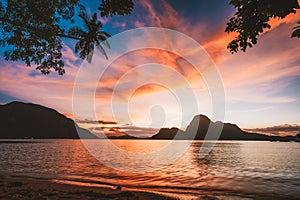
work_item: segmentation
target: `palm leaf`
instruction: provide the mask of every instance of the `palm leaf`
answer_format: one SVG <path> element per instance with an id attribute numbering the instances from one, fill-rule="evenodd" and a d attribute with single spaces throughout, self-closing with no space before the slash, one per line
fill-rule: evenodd
<path id="1" fill-rule="evenodd" d="M 292 37 L 295 37 L 300 38 L 300 28 L 296 29 L 295 29 L 292 34 Z"/>
<path id="2" fill-rule="evenodd" d="M 103 47 L 99 44 L 96 45 L 96 46 L 99 51 L 106 57 L 107 60 L 108 58 L 108 57 Z"/>
<path id="3" fill-rule="evenodd" d="M 88 62 L 89 63 L 91 63 L 94 51 L 93 48 L 87 56 L 86 59 Z"/>
<path id="4" fill-rule="evenodd" d="M 88 34 L 85 32 L 80 28 L 76 26 L 77 27 L 73 27 L 69 29 L 68 34 L 69 34 L 76 37 L 84 37 L 84 35 Z"/>
<path id="5" fill-rule="evenodd" d="M 101 41 L 106 47 L 110 48 L 110 46 L 107 40 L 103 40 Z"/>
<path id="6" fill-rule="evenodd" d="M 92 30 L 91 24 L 90 21 L 91 21 L 89 16 L 85 13 L 83 12 L 81 12 L 77 15 L 84 21 L 84 25 L 89 31 Z"/>

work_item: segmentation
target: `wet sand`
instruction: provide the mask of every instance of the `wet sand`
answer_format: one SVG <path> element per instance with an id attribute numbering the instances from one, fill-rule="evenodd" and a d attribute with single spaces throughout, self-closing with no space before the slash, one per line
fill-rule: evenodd
<path id="1" fill-rule="evenodd" d="M 26 200 L 33 199 L 41 199 L 39 200 L 48 199 L 106 199 L 158 199 L 165 200 L 176 199 L 174 198 L 165 196 L 160 194 L 156 194 L 151 192 L 137 191 L 132 191 L 122 188 L 114 187 L 116 188 L 89 186 L 83 186 L 63 183 L 45 179 L 40 179 L 25 177 L 17 177 L 5 176 L 1 175 L 0 178 L 0 199 L 22 199 Z"/>

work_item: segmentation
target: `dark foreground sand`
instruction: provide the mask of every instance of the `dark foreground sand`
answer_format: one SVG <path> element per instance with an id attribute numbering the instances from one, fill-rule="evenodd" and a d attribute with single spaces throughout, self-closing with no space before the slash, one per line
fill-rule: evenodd
<path id="1" fill-rule="evenodd" d="M 63 180 L 57 180 L 50 178 L 44 178 L 21 175 L 4 175 L 0 172 L 0 200 L 30 200 L 34 199 L 41 200 L 71 199 L 90 200 L 99 199 L 128 200 L 172 200 L 176 199 L 193 200 L 248 200 L 253 198 L 245 197 L 230 193 L 207 191 L 197 195 L 192 195 L 188 193 L 182 194 L 159 193 L 154 191 L 145 191 L 123 188 L 119 188 L 115 186 L 107 185 L 98 185 L 85 183 L 79 184 L 81 183 Z M 253 199 L 265 200 L 270 198 L 259 197 Z"/>
<path id="2" fill-rule="evenodd" d="M 173 198 L 162 195 L 149 192 L 137 191 L 130 191 L 125 189 L 115 188 L 110 188 L 90 186 L 82 186 L 69 184 L 65 184 L 45 179 L 39 179 L 23 177 L 0 176 L 0 199 L 26 199 L 24 200 L 39 199 L 41 200 L 46 199 L 80 199 L 82 200 L 89 199 L 151 199 L 168 200 Z"/>

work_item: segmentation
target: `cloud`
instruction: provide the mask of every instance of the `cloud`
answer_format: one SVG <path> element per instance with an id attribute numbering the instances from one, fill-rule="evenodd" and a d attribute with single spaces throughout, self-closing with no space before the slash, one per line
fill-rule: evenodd
<path id="1" fill-rule="evenodd" d="M 72 113 L 63 113 L 63 115 L 64 115 L 68 118 L 73 119 L 74 117 Z"/>
<path id="2" fill-rule="evenodd" d="M 105 100 L 109 99 L 114 91 L 116 92 L 115 87 L 117 86 L 121 89 L 117 91 L 117 95 L 124 98 L 129 95 L 133 95 L 129 92 L 133 89 L 134 97 L 143 94 L 155 92 L 159 92 L 166 89 L 164 86 L 173 88 L 182 86 L 188 82 L 198 82 L 202 80 L 201 76 L 191 64 L 176 54 L 157 49 L 142 49 L 144 50 L 134 51 L 129 53 L 121 57 L 114 61 L 104 73 L 99 81 L 99 85 L 96 96 L 101 101 L 105 96 Z M 148 63 L 157 63 L 161 65 L 160 69 L 152 67 L 156 70 L 148 70 L 144 68 L 138 68 L 138 67 Z M 163 82 L 167 82 L 170 84 L 160 86 L 152 81 Z M 175 77 L 177 72 L 177 75 L 181 74 L 182 78 Z"/>
<path id="3" fill-rule="evenodd" d="M 144 127 L 132 126 L 128 125 L 130 126 L 123 126 L 119 129 L 126 133 L 133 136 L 138 137 L 149 137 L 157 133 L 158 133 L 159 129 L 158 128 Z"/>
<path id="4" fill-rule="evenodd" d="M 221 22 L 217 25 L 213 24 L 208 20 L 204 21 L 188 18 L 165 1 L 156 4 L 149 1 L 139 1 L 133 14 L 123 18 L 117 18 L 118 21 L 109 21 L 112 27 L 117 27 L 121 30 L 132 27 L 155 26 L 169 28 L 183 32 L 192 37 L 202 45 L 216 63 L 220 71 L 226 90 L 227 100 L 231 103 L 237 102 L 248 111 L 249 109 L 245 108 L 247 104 L 274 103 L 279 107 L 285 104 L 298 103 L 299 99 L 291 94 L 283 93 L 284 86 L 288 85 L 294 78 L 300 76 L 300 62 L 298 54 L 300 49 L 297 39 L 290 39 L 292 29 L 300 15 L 290 15 L 281 21 L 271 20 L 272 29 L 260 36 L 257 45 L 247 50 L 247 53 L 230 54 L 226 48 L 227 44 L 236 35 L 223 33 L 228 19 L 224 17 L 215 18 Z M 120 88 L 118 95 L 126 101 L 127 97 L 165 104 L 171 104 L 165 93 L 171 92 L 153 83 L 142 85 L 144 80 L 164 80 L 169 83 L 168 87 L 173 91 L 184 86 L 184 81 L 166 73 L 162 69 L 150 72 L 133 69 L 145 63 L 160 63 L 181 74 L 193 87 L 199 95 L 201 111 L 205 113 L 207 105 L 201 92 L 206 90 L 206 86 L 202 77 L 195 71 L 194 67 L 179 55 L 161 50 L 145 49 L 140 51 L 132 52 L 114 61 L 99 81 L 95 101 L 96 114 L 102 119 L 109 121 L 114 119 L 111 115 L 111 99 L 117 83 Z M 72 102 L 73 86 L 80 64 L 82 60 L 78 57 L 68 45 L 64 45 L 63 53 L 67 75 L 59 76 L 54 73 L 47 76 L 41 75 L 35 71 L 34 67 L 26 68 L 23 63 L 1 61 L 0 80 L 1 87 L 0 92 L 23 100 L 41 104 L 58 110 L 64 113 L 72 113 Z M 185 49 L 187 45 L 184 41 L 171 40 L 166 37 L 152 37 L 148 39 L 158 46 L 167 46 L 171 49 Z M 136 112 L 132 116 L 143 118 L 146 114 L 145 103 L 136 103 Z M 202 64 L 202 55 L 198 56 L 198 52 L 193 49 L 187 49 L 185 55 L 197 55 L 198 62 Z M 169 112 L 173 114 L 167 117 L 177 122 L 177 107 L 172 106 Z M 252 108 L 259 116 L 263 111 L 272 117 L 272 109 L 263 110 Z M 239 112 L 232 112 L 226 117 L 231 120 L 233 118 L 240 119 Z M 133 46 L 138 43 L 138 38 L 134 38 L 128 43 Z M 93 83 L 87 82 L 87 84 L 79 86 L 88 90 Z M 252 120 L 252 123 L 260 123 L 259 120 Z M 88 75 L 96 75 L 92 70 Z M 122 76 L 131 71 L 126 78 Z M 206 62 L 201 70 L 205 71 Z M 265 119 L 269 117 L 265 115 L 260 116 Z M 84 119 L 91 116 L 80 116 Z M 181 126 L 178 123 L 170 126 Z M 83 112 L 86 105 L 82 105 Z M 107 62 L 103 57 L 102 62 Z M 132 93 L 129 92 L 135 88 Z"/>
<path id="5" fill-rule="evenodd" d="M 224 60 L 218 65 L 226 88 L 227 95 L 231 100 L 235 100 L 248 102 L 267 103 L 286 103 L 298 101 L 292 96 L 280 95 L 286 86 L 295 78 L 300 76 L 300 70 L 299 66 L 300 62 L 298 54 L 300 47 L 294 43 L 298 39 L 290 38 L 291 32 L 294 22 L 282 23 L 274 28 L 270 31 L 259 38 L 258 44 L 252 48 L 248 49 L 246 53 L 240 52 L 237 54 L 232 55 L 229 53 L 224 54 Z"/>
<path id="6" fill-rule="evenodd" d="M 98 124 L 98 121 L 94 120 L 86 119 L 82 119 L 84 120 L 76 120 L 77 123 L 88 124 Z"/>
<path id="7" fill-rule="evenodd" d="M 76 120 L 77 123 L 86 124 L 97 124 L 108 125 L 112 125 L 117 124 L 117 123 L 113 121 L 97 120 L 83 119 L 85 120 Z"/>
<path id="8" fill-rule="evenodd" d="M 104 134 L 107 136 L 122 136 L 129 135 L 137 137 L 148 137 L 153 135 L 157 133 L 159 129 L 158 128 L 144 127 L 140 127 L 127 124 L 126 125 L 118 126 L 117 123 L 111 123 L 109 124 L 105 124 L 105 126 L 103 126 L 89 127 L 88 129 L 97 135 L 99 135 L 99 133 Z"/>
<path id="9" fill-rule="evenodd" d="M 135 91 L 132 96 L 133 97 L 135 97 L 139 95 L 146 95 L 152 92 L 156 91 L 160 91 L 166 89 L 166 88 L 160 85 L 156 84 L 147 84 L 145 85 L 144 85 L 140 87 L 136 90 Z"/>
<path id="10" fill-rule="evenodd" d="M 197 19 L 193 18 L 187 18 L 180 13 L 171 6 L 168 2 L 164 1 L 159 4 L 150 3 L 150 1 L 143 1 L 139 3 L 141 3 L 145 10 L 149 11 L 149 14 L 145 20 L 152 26 L 156 26 L 176 30 L 186 34 L 194 39 L 200 43 L 208 52 L 212 58 L 215 62 L 219 63 L 222 58 L 222 53 L 227 50 L 226 48 L 228 43 L 233 39 L 236 34 L 228 34 L 224 32 L 226 23 L 230 19 L 223 16 L 218 19 L 218 23 L 212 24 L 206 21 L 201 21 L 201 18 Z"/>
<path id="11" fill-rule="evenodd" d="M 107 136 L 123 136 L 127 135 L 123 132 L 117 127 L 90 127 L 89 130 L 98 136 L 100 136 L 101 139 L 103 135 L 104 133 Z"/>
<path id="12" fill-rule="evenodd" d="M 145 23 L 142 22 L 137 20 L 137 21 L 134 22 L 134 26 L 138 28 L 143 27 L 145 27 Z"/>
<path id="13" fill-rule="evenodd" d="M 296 135 L 300 133 L 300 125 L 283 124 L 283 125 L 272 126 L 270 127 L 261 128 L 247 129 L 243 129 L 246 131 L 260 133 L 270 135 L 286 136 L 287 135 Z"/>
<path id="14" fill-rule="evenodd" d="M 73 62 L 80 60 L 80 59 L 68 45 L 64 44 L 63 47 L 62 52 L 64 60 L 64 61 L 68 61 Z"/>
<path id="15" fill-rule="evenodd" d="M 114 22 L 112 26 L 115 28 L 122 28 L 122 29 L 126 28 L 127 25 L 126 22 Z"/>
<path id="16" fill-rule="evenodd" d="M 113 121 L 109 121 L 99 120 L 98 122 L 99 124 L 108 125 L 117 124 L 117 123 Z"/>
<path id="17" fill-rule="evenodd" d="M 1 66 L 0 79 L 1 89 L 0 87 L 0 91 L 11 96 L 15 96 L 21 99 L 31 102 L 45 105 L 59 110 L 64 113 L 69 113 L 71 110 L 71 104 L 70 97 L 72 94 L 73 82 L 69 80 L 67 75 L 63 81 L 60 77 L 51 74 L 47 76 L 43 75 L 30 76 L 30 73 L 35 70 L 34 67 L 28 68 L 21 64 L 16 62 L 14 63 L 7 63 Z"/>
<path id="18" fill-rule="evenodd" d="M 100 17 L 99 20 L 102 24 L 106 24 L 108 21 L 108 17 Z"/>

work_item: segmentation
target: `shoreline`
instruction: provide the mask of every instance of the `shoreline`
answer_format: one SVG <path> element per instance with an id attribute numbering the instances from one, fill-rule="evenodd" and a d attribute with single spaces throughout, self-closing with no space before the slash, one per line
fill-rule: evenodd
<path id="1" fill-rule="evenodd" d="M 18 199 L 26 200 L 37 199 L 41 200 L 58 199 L 73 199 L 77 200 L 88 199 L 106 200 L 110 199 L 119 200 L 169 200 L 188 200 L 201 199 L 205 200 L 209 199 L 216 200 L 252 200 L 251 195 L 243 195 L 237 194 L 227 191 L 215 191 L 211 190 L 203 191 L 199 191 L 199 193 L 195 193 L 186 191 L 185 193 L 161 192 L 149 189 L 128 188 L 111 185 L 105 183 L 101 184 L 90 183 L 84 182 L 80 182 L 69 180 L 58 179 L 47 177 L 30 176 L 18 174 L 11 175 L 0 173 L 0 200 L 5 199 L 20 200 Z M 259 198 L 265 200 L 269 198 Z"/>
<path id="2" fill-rule="evenodd" d="M 2 175 L 0 175 L 0 199 L 22 199 L 26 200 L 33 199 L 150 199 L 173 200 L 177 198 L 149 191 L 129 190 L 125 188 L 114 187 L 109 185 L 98 185 L 96 186 L 92 184 L 88 186 L 86 185 L 79 185 L 53 179 L 29 177 Z"/>
<path id="3" fill-rule="evenodd" d="M 58 199 L 79 199 L 77 200 L 87 199 L 94 200 L 92 199 L 106 200 L 110 199 L 119 200 L 127 199 L 140 200 L 174 200 L 178 199 L 189 200 L 199 199 L 208 200 L 208 199 L 215 200 L 247 200 L 258 199 L 262 200 L 275 199 L 297 199 L 297 197 L 286 195 L 273 196 L 273 195 L 247 191 L 242 192 L 237 190 L 235 191 L 226 190 L 218 188 L 208 188 L 205 190 L 196 187 L 194 191 L 186 189 L 183 193 L 175 190 L 165 190 L 157 191 L 150 188 L 133 188 L 121 187 L 117 185 L 103 183 L 83 182 L 69 179 L 59 179 L 52 176 L 43 176 L 43 177 L 32 174 L 7 174 L 0 171 L 0 200 L 9 199 L 15 200 L 19 199 L 26 200 L 37 199 L 41 200 Z"/>

